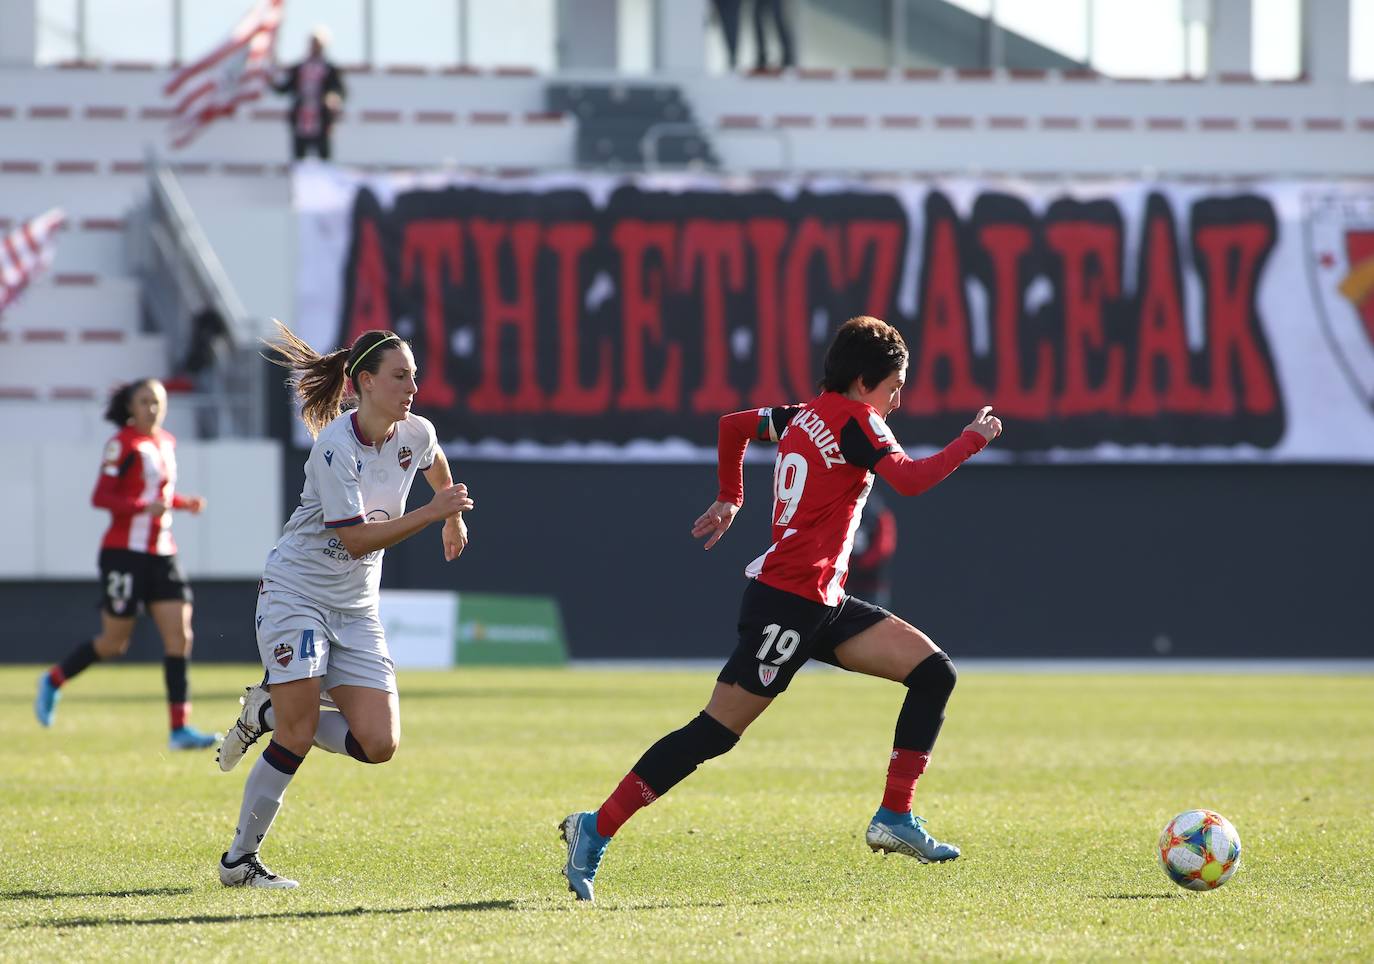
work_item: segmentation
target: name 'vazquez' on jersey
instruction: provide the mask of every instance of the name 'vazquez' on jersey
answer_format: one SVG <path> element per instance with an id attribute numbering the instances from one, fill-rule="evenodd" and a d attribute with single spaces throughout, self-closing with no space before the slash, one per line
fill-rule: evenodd
<path id="1" fill-rule="evenodd" d="M 305 479 L 300 502 L 268 558 L 263 579 L 307 595 L 340 612 L 368 612 L 378 606 L 383 549 L 355 559 L 345 549 L 333 530 L 358 524 L 400 518 L 416 474 L 429 468 L 434 459 L 436 435 L 430 420 L 412 413 L 396 424 L 379 451 L 364 436 L 353 411 L 341 414 L 320 431 L 305 465 Z"/>

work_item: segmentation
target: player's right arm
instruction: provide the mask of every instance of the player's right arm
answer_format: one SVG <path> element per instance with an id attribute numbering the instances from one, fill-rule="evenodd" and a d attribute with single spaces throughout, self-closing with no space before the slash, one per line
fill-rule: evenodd
<path id="1" fill-rule="evenodd" d="M 90 503 L 97 508 L 106 510 L 116 515 L 133 515 L 152 510 L 158 515 L 167 508 L 162 502 L 150 502 L 128 494 L 121 490 L 121 480 L 131 467 L 138 454 L 124 444 L 120 436 L 116 436 L 108 442 L 103 456 L 101 470 Z"/>
<path id="2" fill-rule="evenodd" d="M 716 501 L 694 521 L 692 532 L 694 538 L 709 536 L 703 548 L 709 550 L 723 536 L 743 502 L 743 464 L 749 441 L 777 442 L 783 431 L 802 406 L 794 405 L 746 410 L 723 415 L 718 422 L 718 472 L 719 490 Z"/>

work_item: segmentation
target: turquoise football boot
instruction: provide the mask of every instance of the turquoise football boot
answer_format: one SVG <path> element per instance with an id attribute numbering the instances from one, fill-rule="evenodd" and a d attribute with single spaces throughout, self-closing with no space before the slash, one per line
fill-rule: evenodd
<path id="1" fill-rule="evenodd" d="M 568 854 L 563 873 L 567 880 L 569 890 L 573 892 L 578 900 L 590 902 L 594 900 L 593 879 L 611 838 L 601 836 L 596 829 L 597 814 L 593 812 L 579 812 L 567 816 L 560 825 L 561 838 L 567 843 Z"/>
<path id="2" fill-rule="evenodd" d="M 60 689 L 52 683 L 49 674 L 45 672 L 39 679 L 34 706 L 35 715 L 39 724 L 45 727 L 51 727 L 56 705 L 61 696 Z"/>
<path id="3" fill-rule="evenodd" d="M 171 730 L 169 737 L 169 750 L 191 750 L 206 749 L 216 746 L 220 739 L 219 733 L 206 733 L 188 725 Z"/>
<path id="4" fill-rule="evenodd" d="M 925 818 L 907 813 L 901 813 L 880 807 L 872 819 L 866 833 L 866 842 L 873 851 L 881 853 L 893 852 L 911 856 L 924 863 L 948 861 L 960 856 L 959 848 L 951 844 L 938 842 L 924 830 Z"/>

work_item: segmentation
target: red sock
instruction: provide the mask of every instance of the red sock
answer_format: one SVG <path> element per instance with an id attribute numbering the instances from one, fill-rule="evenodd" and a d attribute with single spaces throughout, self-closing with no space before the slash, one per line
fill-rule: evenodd
<path id="1" fill-rule="evenodd" d="M 49 670 L 48 677 L 53 686 L 59 688 L 66 682 L 66 676 L 59 665 L 55 665 Z"/>
<path id="2" fill-rule="evenodd" d="M 626 775 L 617 787 L 597 811 L 597 833 L 607 837 L 613 836 L 628 819 L 641 808 L 655 801 L 658 796 L 637 776 L 632 772 Z"/>
<path id="3" fill-rule="evenodd" d="M 178 729 L 186 725 L 189 718 L 191 706 L 190 702 L 170 702 L 169 708 L 171 727 L 173 730 Z"/>
<path id="4" fill-rule="evenodd" d="M 915 785 L 917 780 L 926 767 L 929 760 L 929 753 L 907 749 L 894 748 L 890 759 L 882 805 L 886 809 L 899 813 L 907 813 L 911 811 Z"/>

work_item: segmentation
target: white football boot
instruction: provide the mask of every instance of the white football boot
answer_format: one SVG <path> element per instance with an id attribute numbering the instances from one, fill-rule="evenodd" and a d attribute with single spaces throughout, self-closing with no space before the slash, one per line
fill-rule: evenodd
<path id="1" fill-rule="evenodd" d="M 266 712 L 271 707 L 270 694 L 260 683 L 246 688 L 245 695 L 240 698 L 242 709 L 236 722 L 227 732 L 219 748 L 217 756 L 219 767 L 223 772 L 229 772 L 238 764 L 249 747 L 271 729 L 266 722 Z"/>
<path id="2" fill-rule="evenodd" d="M 271 889 L 291 889 L 300 886 L 297 881 L 274 874 L 261 863 L 257 853 L 246 854 L 231 862 L 227 862 L 228 854 L 226 851 L 219 863 L 219 874 L 222 885 L 229 887 L 247 887 Z"/>

